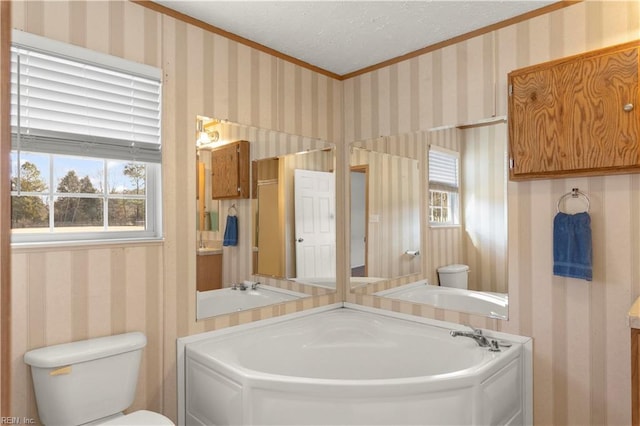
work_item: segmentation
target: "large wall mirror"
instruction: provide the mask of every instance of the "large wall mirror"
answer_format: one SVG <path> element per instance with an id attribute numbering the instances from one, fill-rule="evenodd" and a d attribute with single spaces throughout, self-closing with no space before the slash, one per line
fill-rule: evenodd
<path id="1" fill-rule="evenodd" d="M 326 141 L 233 123 L 199 115 L 196 119 L 196 161 L 197 185 L 196 310 L 198 319 L 281 303 L 301 298 L 334 292 L 336 287 L 336 252 L 335 147 Z"/>
<path id="2" fill-rule="evenodd" d="M 384 281 L 406 276 L 418 276 L 422 270 L 419 257 L 421 244 L 420 209 L 420 168 L 418 159 L 353 146 L 350 153 L 351 199 L 351 236 L 350 240 L 351 268 L 351 285 L 355 286 Z"/>
<path id="3" fill-rule="evenodd" d="M 253 233 L 255 253 L 253 267 L 254 275 L 297 280 L 297 282 L 313 284 L 335 288 L 336 270 L 335 201 L 335 161 L 333 148 L 326 148 L 257 160 L 253 162 L 253 186 L 254 190 L 253 215 L 255 227 Z"/>
<path id="4" fill-rule="evenodd" d="M 504 319 L 508 318 L 507 253 L 507 167 L 507 128 L 503 118 L 476 126 L 452 127 L 356 142 L 351 145 L 351 227 L 351 291 L 404 301 L 427 304 L 440 308 Z"/>

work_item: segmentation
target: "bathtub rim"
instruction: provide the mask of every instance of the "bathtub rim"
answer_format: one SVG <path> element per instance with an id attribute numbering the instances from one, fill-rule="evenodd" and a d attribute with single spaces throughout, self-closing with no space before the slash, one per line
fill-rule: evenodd
<path id="1" fill-rule="evenodd" d="M 504 351 L 499 363 L 496 359 L 483 359 L 479 365 L 451 372 L 434 375 L 426 375 L 410 377 L 369 379 L 328 379 L 277 374 L 264 372 L 236 365 L 230 365 L 215 358 L 208 358 L 197 351 L 191 352 L 189 359 L 206 367 L 214 364 L 214 371 L 232 381 L 253 387 L 264 387 L 285 391 L 291 388 L 310 387 L 314 390 L 321 388 L 340 390 L 366 389 L 372 387 L 387 390 L 397 388 L 405 390 L 418 389 L 434 386 L 444 389 L 455 389 L 475 383 L 481 383 L 502 369 L 504 365 L 508 365 L 515 361 L 524 351 L 523 345 L 513 341 L 515 346 Z M 479 350 L 487 350 L 485 347 Z"/>
<path id="2" fill-rule="evenodd" d="M 264 307 L 273 304 L 279 304 L 288 302 L 295 300 L 311 297 L 311 295 L 306 293 L 300 292 L 266 284 L 259 283 L 258 288 L 244 290 L 245 291 L 249 292 L 254 291 L 260 292 L 261 290 L 265 290 L 268 292 L 290 296 L 292 297 L 291 299 L 281 300 L 270 303 L 266 305 L 260 305 L 244 308 L 217 313 L 210 315 L 205 315 L 200 313 L 200 304 L 204 302 L 201 298 L 206 300 L 214 295 L 214 292 L 219 292 L 230 293 L 233 291 L 237 291 L 242 292 L 242 290 L 234 290 L 230 287 L 224 287 L 219 289 L 215 289 L 203 291 L 196 291 L 196 321 L 200 321 L 222 315 L 229 315 L 235 313 Z"/>
<path id="3" fill-rule="evenodd" d="M 184 425 L 186 414 L 185 399 L 186 361 L 186 344 L 208 339 L 214 336 L 229 334 L 237 331 L 275 324 L 297 318 L 333 310 L 345 308 L 353 310 L 367 312 L 383 316 L 402 319 L 436 327 L 454 330 L 469 331 L 468 327 L 464 325 L 440 320 L 396 312 L 378 308 L 354 304 L 349 302 L 339 302 L 322 306 L 279 316 L 223 328 L 178 338 L 176 342 L 178 417 L 178 425 Z M 522 345 L 523 364 L 525 367 L 523 384 L 525 405 L 525 425 L 533 425 L 533 341 L 531 337 L 517 335 L 491 330 L 483 329 L 486 336 L 494 339 L 511 341 Z"/>
<path id="4" fill-rule="evenodd" d="M 504 348 L 499 352 L 492 352 L 485 348 L 480 347 L 470 339 L 454 339 L 449 335 L 450 327 L 442 328 L 397 318 L 387 317 L 390 321 L 394 320 L 404 322 L 418 333 L 422 333 L 418 327 L 428 326 L 425 338 L 433 340 L 435 345 L 449 344 L 456 353 L 463 351 L 473 351 L 474 361 L 458 368 L 431 374 L 421 371 L 414 374 L 407 374 L 370 377 L 352 377 L 346 378 L 278 372 L 273 370 L 256 368 L 251 361 L 247 364 L 242 355 L 242 351 L 253 353 L 260 352 L 258 347 L 245 347 L 243 343 L 261 337 L 265 327 L 273 327 L 267 324 L 260 328 L 258 335 L 250 333 L 254 328 L 235 329 L 236 333 L 223 335 L 219 334 L 198 342 L 192 342 L 186 345 L 185 352 L 190 359 L 213 369 L 217 372 L 239 383 L 285 383 L 303 386 L 310 385 L 346 387 L 377 386 L 386 387 L 419 385 L 425 383 L 435 384 L 459 380 L 464 380 L 468 377 L 490 375 L 501 368 L 496 364 L 508 363 L 519 356 L 522 351 L 522 344 L 509 339 L 513 346 Z M 324 320 L 325 315 L 338 314 L 337 321 L 350 320 L 350 318 L 343 318 L 341 314 L 367 315 L 366 320 L 379 317 L 378 313 L 373 313 L 350 309 L 335 309 L 321 313 Z M 308 324 L 314 326 L 313 320 L 302 324 L 296 324 L 296 328 L 306 328 Z M 305 317 L 291 318 L 291 321 L 297 321 Z M 278 328 L 276 332 L 283 332 L 282 328 Z M 271 344 L 267 337 L 266 344 Z M 290 331 L 288 327 L 284 334 Z M 293 329 L 292 334 L 298 333 Z M 242 348 L 237 347 L 238 342 Z"/>
<path id="5" fill-rule="evenodd" d="M 439 285 L 431 284 L 425 279 L 413 282 L 377 292 L 372 295 L 376 296 L 383 297 L 403 302 L 414 303 L 424 303 L 439 309 L 445 309 L 473 315 L 485 316 L 492 319 L 507 321 L 509 308 L 508 293 L 499 293 L 457 288 L 455 287 L 444 287 Z M 423 301 L 410 299 L 404 294 L 413 290 L 423 289 L 426 285 L 428 291 L 455 294 L 460 294 L 469 293 L 472 298 L 476 298 L 488 302 L 494 302 L 507 311 L 503 314 L 498 312 L 482 312 L 478 310 L 453 308 L 453 309 Z"/>

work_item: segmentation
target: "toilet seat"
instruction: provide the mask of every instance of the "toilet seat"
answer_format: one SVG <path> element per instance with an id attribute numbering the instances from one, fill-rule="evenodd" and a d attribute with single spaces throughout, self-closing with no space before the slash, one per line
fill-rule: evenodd
<path id="1" fill-rule="evenodd" d="M 174 426 L 174 423 L 166 417 L 158 413 L 146 410 L 140 410 L 132 413 L 114 418 L 104 423 L 99 424 L 102 426 Z"/>

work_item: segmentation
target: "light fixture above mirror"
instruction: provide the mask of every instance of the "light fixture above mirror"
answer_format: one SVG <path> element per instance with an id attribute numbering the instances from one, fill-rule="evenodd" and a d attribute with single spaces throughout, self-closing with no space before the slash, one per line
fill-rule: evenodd
<path id="1" fill-rule="evenodd" d="M 220 137 L 219 131 L 215 127 L 221 123 L 217 120 L 204 117 L 198 116 L 196 125 L 197 129 L 197 133 L 196 146 L 200 148 L 214 143 L 219 141 Z"/>

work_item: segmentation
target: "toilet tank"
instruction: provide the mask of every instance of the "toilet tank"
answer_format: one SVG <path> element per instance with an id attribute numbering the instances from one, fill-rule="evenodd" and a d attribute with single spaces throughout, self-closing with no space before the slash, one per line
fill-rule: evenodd
<path id="1" fill-rule="evenodd" d="M 463 289 L 468 289 L 468 280 L 469 266 L 461 264 L 454 264 L 441 267 L 437 269 L 437 270 L 441 287 L 449 287 Z"/>
<path id="2" fill-rule="evenodd" d="M 117 335 L 97 338 L 35 349 L 26 353 L 24 357 L 25 363 L 31 366 L 32 376 L 40 420 L 46 425 L 78 425 L 119 413 L 129 407 L 134 399 L 142 350 L 146 343 L 146 336 L 138 331 Z"/>

